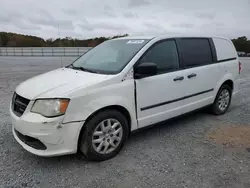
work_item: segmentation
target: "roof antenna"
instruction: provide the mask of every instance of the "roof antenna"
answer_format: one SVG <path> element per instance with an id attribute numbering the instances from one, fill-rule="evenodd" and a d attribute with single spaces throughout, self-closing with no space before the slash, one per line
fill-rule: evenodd
<path id="1" fill-rule="evenodd" d="M 58 24 L 58 29 L 59 43 L 59 48 L 60 46 L 60 36 L 59 23 Z M 63 66 L 62 59 L 62 55 L 60 55 L 61 69 Z"/>

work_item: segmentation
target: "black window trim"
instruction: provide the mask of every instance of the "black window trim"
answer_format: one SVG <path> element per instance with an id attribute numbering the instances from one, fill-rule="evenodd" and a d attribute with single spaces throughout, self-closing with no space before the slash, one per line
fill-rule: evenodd
<path id="1" fill-rule="evenodd" d="M 166 39 L 162 39 L 158 41 L 157 41 L 150 46 L 141 56 L 134 65 L 133 67 L 136 68 L 134 67 L 138 66 L 141 60 L 148 52 L 149 51 L 156 45 L 163 42 L 170 41 L 174 41 L 174 42 L 176 46 L 178 61 L 178 67 L 174 70 L 172 70 L 164 72 L 158 73 L 156 75 L 152 75 L 155 76 L 156 76 L 168 73 L 179 71 L 181 70 L 180 61 L 180 56 L 177 44 L 176 38 L 168 38 Z M 152 77 L 153 76 L 151 76 L 148 76 L 146 77 L 143 78 Z M 135 74 L 135 71 L 134 72 Z"/>
<path id="2" fill-rule="evenodd" d="M 215 63 L 217 62 L 217 55 L 215 46 L 212 38 L 209 38 L 209 43 L 212 54 L 212 58 L 214 64 Z"/>
<path id="3" fill-rule="evenodd" d="M 231 58 L 230 58 L 219 60 L 217 60 L 217 63 L 221 63 L 229 61 L 232 61 L 238 59 L 235 57 Z"/>
<path id="4" fill-rule="evenodd" d="M 179 37 L 177 38 L 176 39 L 177 42 L 176 42 L 180 58 L 179 60 L 180 65 L 180 69 L 189 69 L 205 66 L 211 65 L 215 63 L 217 63 L 217 58 L 216 51 L 212 38 L 208 37 Z M 210 48 L 211 55 L 212 61 L 213 62 L 205 64 L 189 67 L 185 67 L 183 60 L 183 58 L 181 54 L 181 50 L 180 41 L 182 39 L 204 39 L 208 40 Z"/>

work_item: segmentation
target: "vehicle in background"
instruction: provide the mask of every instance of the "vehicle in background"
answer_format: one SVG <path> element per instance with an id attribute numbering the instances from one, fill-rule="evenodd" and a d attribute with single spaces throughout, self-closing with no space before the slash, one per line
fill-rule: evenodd
<path id="1" fill-rule="evenodd" d="M 16 89 L 10 107 L 10 113 L 12 121 L 14 137 L 25 149 L 34 154 L 41 156 L 50 156 L 70 154 L 79 151 L 89 160 L 105 160 L 115 156 L 121 149 L 127 139 L 130 132 L 189 112 L 209 105 L 213 113 L 217 115 L 224 114 L 229 108 L 232 95 L 237 92 L 238 88 L 236 81 L 241 71 L 241 67 L 235 47 L 229 39 L 218 37 L 200 36 L 159 36 L 143 37 L 128 37 L 110 40 L 99 45 L 86 53 L 70 65 L 32 78 L 22 83 Z"/>
<path id="2" fill-rule="evenodd" d="M 239 57 L 243 57 L 247 56 L 246 52 L 244 52 L 238 51 L 237 53 Z"/>

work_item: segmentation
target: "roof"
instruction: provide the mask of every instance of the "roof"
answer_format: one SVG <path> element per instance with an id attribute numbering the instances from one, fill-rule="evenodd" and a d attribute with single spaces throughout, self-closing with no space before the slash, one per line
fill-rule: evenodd
<path id="1" fill-rule="evenodd" d="M 155 36 L 145 35 L 141 35 L 139 36 L 129 36 L 120 38 L 116 38 L 115 40 L 124 39 L 146 39 L 144 40 L 148 39 L 149 40 L 155 38 Z"/>
<path id="2" fill-rule="evenodd" d="M 165 35 L 145 35 L 133 36 L 129 36 L 115 39 L 115 40 L 124 39 L 143 39 L 147 40 L 146 39 L 150 40 L 154 38 L 160 38 L 158 39 L 163 38 L 178 38 L 182 37 L 186 38 L 184 37 L 200 38 L 220 38 L 229 40 L 227 39 L 229 38 L 218 36 L 203 35 L 199 35 L 191 34 L 193 35 L 181 34 L 169 34 Z"/>

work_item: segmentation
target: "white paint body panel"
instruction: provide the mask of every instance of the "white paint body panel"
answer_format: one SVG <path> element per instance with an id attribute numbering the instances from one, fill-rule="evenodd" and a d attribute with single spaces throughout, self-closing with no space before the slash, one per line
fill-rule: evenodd
<path id="1" fill-rule="evenodd" d="M 173 72 L 159 75 L 142 79 L 136 80 L 137 99 L 138 127 L 144 127 L 148 125 L 156 123 L 163 120 L 171 118 L 178 115 L 181 115 L 182 113 L 181 107 L 185 104 L 183 100 L 176 102 L 164 105 L 146 110 L 141 110 L 141 108 L 173 100 L 183 97 L 183 95 L 185 92 L 185 83 L 182 81 L 178 81 L 174 82 L 173 79 L 178 76 L 182 76 L 182 71 Z"/>
<path id="2" fill-rule="evenodd" d="M 217 93 L 222 84 L 227 80 L 232 80 L 235 84 L 238 77 L 238 59 L 231 61 L 213 64 L 205 66 L 181 70 L 136 80 L 134 79 L 132 74 L 133 66 L 147 49 L 154 43 L 163 39 L 172 38 L 176 36 L 160 36 L 158 37 L 147 37 L 151 40 L 140 50 L 120 73 L 115 75 L 104 75 L 91 73 L 64 68 L 58 69 L 32 78 L 22 83 L 17 87 L 16 92 L 20 95 L 31 100 L 31 101 L 24 113 L 21 117 L 17 117 L 10 108 L 10 113 L 14 128 L 23 134 L 39 139 L 47 146 L 47 150 L 42 151 L 31 148 L 21 141 L 13 131 L 13 133 L 17 141 L 27 150 L 37 155 L 46 156 L 62 155 L 76 152 L 79 135 L 86 119 L 95 112 L 103 108 L 111 106 L 120 106 L 127 110 L 130 115 L 131 123 L 131 130 L 135 130 L 182 114 L 213 103 Z M 37 98 L 69 98 L 70 102 L 65 115 L 57 118 L 47 118 L 29 111 Z M 237 57 L 236 51 L 229 40 L 217 37 L 213 39 L 219 60 L 230 57 Z M 199 95 L 145 110 L 140 110 L 142 108 L 156 104 L 162 103 L 198 93 L 211 89 L 213 90 L 202 95 Z M 175 82 L 172 80 L 178 76 L 184 76 L 185 80 Z M 196 73 L 198 76 L 191 79 L 186 79 L 190 73 Z M 237 89 L 236 83 L 234 86 L 234 93 Z M 133 39 L 137 37 L 127 37 Z M 57 128 L 60 124 L 61 128 Z"/>
<path id="3" fill-rule="evenodd" d="M 219 81 L 221 78 L 222 72 L 219 64 L 212 64 L 210 65 L 192 68 L 184 70 L 183 71 L 183 75 L 186 79 L 185 80 L 185 95 L 188 96 L 201 92 L 212 90 L 211 92 L 207 92 L 203 94 L 195 96 L 185 99 L 185 107 L 183 107 L 183 113 L 185 113 L 210 104 L 213 103 L 213 102 L 218 91 L 214 90 L 215 86 Z M 187 76 L 194 73 L 198 76 L 188 79 L 187 80 Z"/>
<path id="4" fill-rule="evenodd" d="M 80 131 L 84 122 L 73 122 L 66 124 L 62 124 L 62 117 L 52 118 L 46 118 L 38 114 L 30 113 L 30 109 L 33 104 L 31 101 L 24 113 L 21 117 L 17 117 L 10 109 L 10 113 L 12 125 L 12 131 L 14 136 L 17 141 L 23 148 L 36 155 L 41 156 L 56 156 L 75 153 L 77 152 L 78 136 L 79 138 Z M 15 133 L 14 129 L 18 131 L 24 135 L 32 137 L 37 139 L 41 141 L 47 148 L 46 150 L 38 150 L 31 147 L 26 144 L 19 139 Z M 60 130 L 57 126 L 61 126 Z"/>
<path id="5" fill-rule="evenodd" d="M 216 85 L 215 89 L 217 92 L 223 82 L 226 80 L 232 80 L 234 84 L 234 94 L 238 92 L 238 83 L 240 82 L 236 81 L 239 79 L 239 60 L 236 49 L 235 48 L 231 40 L 223 38 L 213 38 L 213 41 L 215 45 L 216 53 L 218 61 L 232 57 L 236 57 L 236 59 L 235 60 L 227 61 L 220 63 L 219 62 L 222 76 L 220 76 L 220 80 L 218 81 Z"/>
<path id="6" fill-rule="evenodd" d="M 53 98 L 63 96 L 65 96 L 65 92 L 66 93 L 79 88 L 83 88 L 94 84 L 104 80 L 108 77 L 107 75 L 95 74 L 90 73 L 81 71 L 77 71 L 72 69 L 65 68 L 61 68 L 34 77 L 22 83 L 16 88 L 16 92 L 22 96 L 31 100 L 33 99 L 42 98 Z"/>

